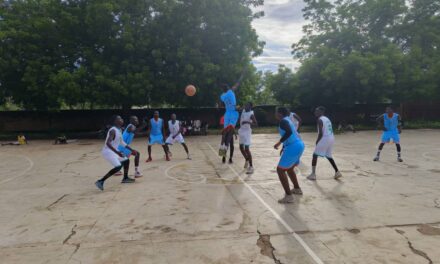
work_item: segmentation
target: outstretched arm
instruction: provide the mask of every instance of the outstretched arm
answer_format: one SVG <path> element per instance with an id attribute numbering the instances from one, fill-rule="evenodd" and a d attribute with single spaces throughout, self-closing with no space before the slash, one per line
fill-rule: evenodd
<path id="1" fill-rule="evenodd" d="M 233 85 L 231 89 L 235 91 L 240 85 L 243 79 L 244 75 L 245 74 L 241 74 L 241 75 L 238 81 Z"/>

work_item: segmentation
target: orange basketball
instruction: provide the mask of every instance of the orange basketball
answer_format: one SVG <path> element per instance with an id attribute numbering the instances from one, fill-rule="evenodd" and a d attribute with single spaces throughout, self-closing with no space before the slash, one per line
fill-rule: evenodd
<path id="1" fill-rule="evenodd" d="M 187 96 L 194 96 L 196 92 L 196 90 L 195 86 L 191 85 L 187 85 L 185 89 L 185 92 Z"/>

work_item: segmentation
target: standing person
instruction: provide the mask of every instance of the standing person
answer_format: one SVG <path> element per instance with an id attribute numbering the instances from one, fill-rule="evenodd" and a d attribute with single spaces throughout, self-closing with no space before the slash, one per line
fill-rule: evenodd
<path id="1" fill-rule="evenodd" d="M 293 123 L 295 126 L 296 131 L 299 131 L 299 128 L 302 124 L 302 120 L 300 116 L 293 112 L 290 112 L 290 118 Z"/>
<path id="2" fill-rule="evenodd" d="M 235 127 L 237 123 L 239 115 L 236 109 L 236 101 L 235 90 L 238 88 L 243 77 L 243 74 L 239 80 L 234 86 L 230 87 L 229 85 L 225 84 L 222 85 L 223 93 L 220 98 L 225 107 L 224 124 L 223 126 L 221 143 L 219 151 L 219 156 L 225 157 L 230 143 L 233 136 L 235 132 Z"/>
<path id="3" fill-rule="evenodd" d="M 136 181 L 128 177 L 129 164 L 129 160 L 122 152 L 118 151 L 118 146 L 121 145 L 132 151 L 132 150 L 122 139 L 121 128 L 124 122 L 122 118 L 118 115 L 112 117 L 112 126 L 108 132 L 106 139 L 105 144 L 102 150 L 102 156 L 114 167 L 106 175 L 99 180 L 94 183 L 100 190 L 104 191 L 104 184 L 105 180 L 106 180 L 117 172 L 123 167 L 124 169 L 124 175 L 122 183 L 132 183 Z"/>
<path id="4" fill-rule="evenodd" d="M 132 143 L 137 131 L 138 131 L 137 126 L 139 125 L 139 121 L 137 117 L 138 116 L 131 116 L 130 119 L 130 124 L 127 126 L 122 135 L 123 142 L 125 142 L 128 146 Z M 135 157 L 135 178 L 139 178 L 143 176 L 139 169 L 140 154 L 137 150 L 133 149 L 128 149 L 128 148 L 121 145 L 119 145 L 118 150 L 121 152 L 128 158 L 132 155 Z"/>
<path id="5" fill-rule="evenodd" d="M 158 111 L 154 111 L 154 115 L 152 119 L 150 120 L 149 133 L 148 154 L 149 158 L 145 161 L 147 162 L 151 162 L 152 158 L 151 153 L 152 145 L 159 144 L 162 146 L 165 153 L 166 161 L 170 161 L 168 148 L 166 144 L 164 139 L 165 131 L 163 120 L 159 117 L 159 113 Z"/>
<path id="6" fill-rule="evenodd" d="M 256 118 L 252 109 L 253 105 L 250 101 L 245 106 L 245 108 L 242 112 L 240 119 L 239 138 L 240 150 L 242 154 L 245 159 L 245 163 L 244 168 L 247 169 L 247 174 L 252 174 L 254 171 L 252 157 L 250 150 L 251 141 L 252 133 L 252 125 L 258 125 Z"/>
<path id="7" fill-rule="evenodd" d="M 292 203 L 294 200 L 292 194 L 302 195 L 302 191 L 299 185 L 294 169 L 299 163 L 305 147 L 302 140 L 296 131 L 294 125 L 289 116 L 289 111 L 283 107 L 277 108 L 277 119 L 280 121 L 279 126 L 279 132 L 282 138 L 273 146 L 277 150 L 282 143 L 283 145 L 283 149 L 279 163 L 277 167 L 277 172 L 281 183 L 285 192 L 285 197 L 277 201 L 280 203 Z M 290 189 L 287 174 L 294 185 L 294 189 Z"/>
<path id="8" fill-rule="evenodd" d="M 335 173 L 334 178 L 337 179 L 342 176 L 332 156 L 333 146 L 335 141 L 332 126 L 330 119 L 324 115 L 326 110 L 324 106 L 320 106 L 315 109 L 314 115 L 318 118 L 318 122 L 317 126 L 318 130 L 318 135 L 312 161 L 312 173 L 306 178 L 312 181 L 316 180 L 316 168 L 318 156 L 322 157 L 326 157 L 334 169 Z"/>
<path id="9" fill-rule="evenodd" d="M 392 140 L 396 144 L 397 154 L 397 162 L 403 162 L 401 155 L 400 135 L 401 131 L 401 116 L 394 112 L 394 111 L 389 105 L 386 109 L 386 113 L 378 117 L 377 121 L 383 129 L 383 133 L 376 157 L 375 156 L 374 161 L 379 161 L 380 157 L 380 153 L 383 148 L 384 144 L 389 142 Z"/>
<path id="10" fill-rule="evenodd" d="M 181 144 L 183 147 L 187 155 L 187 159 L 191 161 L 191 158 L 187 145 L 186 145 L 182 134 L 183 132 L 183 127 L 180 122 L 176 117 L 176 114 L 173 113 L 171 116 L 171 120 L 168 121 L 169 136 L 166 140 L 166 144 L 168 149 L 169 149 L 169 145 L 172 145 L 177 142 Z"/>

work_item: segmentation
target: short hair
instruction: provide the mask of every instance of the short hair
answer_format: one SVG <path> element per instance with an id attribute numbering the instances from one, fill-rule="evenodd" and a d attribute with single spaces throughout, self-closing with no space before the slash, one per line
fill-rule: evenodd
<path id="1" fill-rule="evenodd" d="M 285 107 L 278 107 L 277 109 L 277 113 L 278 113 L 285 117 L 289 115 L 289 110 Z"/>
<path id="2" fill-rule="evenodd" d="M 315 108 L 323 113 L 327 112 L 326 111 L 326 108 L 323 106 L 317 106 L 319 107 Z"/>
<path id="3" fill-rule="evenodd" d="M 110 125 L 114 125 L 115 121 L 118 117 L 121 117 L 118 115 L 113 115 L 112 117 L 111 115 L 110 121 Z"/>
<path id="4" fill-rule="evenodd" d="M 160 111 L 156 110 L 153 112 L 153 116 L 154 115 L 157 113 L 159 116 L 159 112 Z"/>
<path id="5" fill-rule="evenodd" d="M 231 87 L 227 84 L 225 83 L 221 83 L 223 84 L 220 84 L 220 87 L 224 89 L 228 89 Z"/>
<path id="6" fill-rule="evenodd" d="M 247 104 L 248 104 L 252 107 L 253 107 L 253 103 L 251 102 L 247 102 Z"/>

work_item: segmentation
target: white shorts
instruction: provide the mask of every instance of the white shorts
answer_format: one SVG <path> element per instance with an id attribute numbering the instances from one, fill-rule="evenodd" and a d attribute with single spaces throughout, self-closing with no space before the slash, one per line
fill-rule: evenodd
<path id="1" fill-rule="evenodd" d="M 239 143 L 240 145 L 249 146 L 251 145 L 251 141 L 252 131 L 251 129 L 244 129 L 246 130 L 239 129 L 238 133 L 239 135 Z"/>
<path id="2" fill-rule="evenodd" d="M 107 160 L 113 167 L 117 167 L 121 166 L 121 162 L 128 159 L 126 158 L 128 157 L 121 157 L 111 150 L 107 149 L 103 149 L 102 152 L 102 154 L 105 160 Z"/>
<path id="3" fill-rule="evenodd" d="M 166 140 L 166 144 L 170 144 L 171 145 L 175 143 L 179 143 L 181 144 L 185 143 L 184 139 L 182 135 L 183 134 L 180 134 L 174 138 L 173 138 L 171 134 Z"/>
<path id="4" fill-rule="evenodd" d="M 328 136 L 321 138 L 321 139 L 316 146 L 314 152 L 315 155 L 323 157 L 332 158 L 332 154 L 334 142 L 334 137 L 332 136 Z"/>

